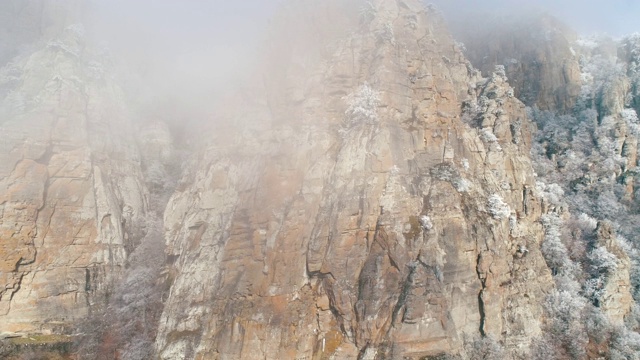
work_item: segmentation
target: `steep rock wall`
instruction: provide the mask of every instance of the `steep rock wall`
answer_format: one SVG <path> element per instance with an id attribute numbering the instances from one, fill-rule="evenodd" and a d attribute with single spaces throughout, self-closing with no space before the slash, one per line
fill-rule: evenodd
<path id="1" fill-rule="evenodd" d="M 264 85 L 238 104 L 242 110 L 228 116 L 228 126 L 220 126 L 209 146 L 197 155 L 166 209 L 165 224 L 172 285 L 161 322 L 156 345 L 163 359 L 258 358 L 276 359 L 377 358 L 421 358 L 445 353 L 462 354 L 465 340 L 484 335 L 497 339 L 514 353 L 526 353 L 531 339 L 540 333 L 541 303 L 553 282 L 539 249 L 543 228 L 537 223 L 541 210 L 529 157 L 531 129 L 522 104 L 514 96 L 501 71 L 484 80 L 463 57 L 438 17 L 414 0 L 374 1 L 356 17 L 347 12 L 335 13 L 341 2 L 310 3 L 310 20 L 300 15 L 300 27 L 284 33 L 303 36 L 322 19 L 340 19 L 342 34 L 329 34 L 313 43 L 323 50 L 312 53 L 296 48 L 279 58 L 277 71 L 266 72 Z"/>
<path id="2" fill-rule="evenodd" d="M 139 231 L 146 209 L 146 191 L 142 182 L 139 157 L 122 92 L 111 76 L 108 54 L 86 46 L 82 26 L 74 25 L 49 42 L 44 49 L 17 58 L 0 70 L 0 87 L 3 91 L 0 115 L 0 222 L 0 332 L 64 332 L 74 319 L 84 317 L 93 301 L 102 301 L 124 261 L 133 236 Z"/>

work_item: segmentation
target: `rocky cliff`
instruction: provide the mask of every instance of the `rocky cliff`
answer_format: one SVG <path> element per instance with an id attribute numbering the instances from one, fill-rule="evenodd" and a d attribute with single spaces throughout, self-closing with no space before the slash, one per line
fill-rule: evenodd
<path id="1" fill-rule="evenodd" d="M 82 10 L 81 2 L 30 1 L 0 3 L 0 68 L 0 337 L 25 335 L 49 355 L 59 348 L 80 358 L 129 359 L 582 359 L 593 358 L 634 359 L 640 351 L 640 237 L 637 175 L 640 97 L 640 37 L 582 39 L 550 16 L 502 22 L 455 35 L 466 44 L 454 41 L 437 10 L 416 0 L 316 0 L 286 3 L 273 21 L 260 67 L 241 90 L 216 103 L 204 130 L 167 125 L 159 114 L 165 110 L 186 118 L 203 113 L 152 102 L 142 86 L 122 79 L 109 51 L 95 46 L 80 25 L 67 26 Z M 24 343 L 0 341 L 0 356 L 19 356 Z"/>
<path id="2" fill-rule="evenodd" d="M 0 145 L 0 318 L 1 332 L 66 332 L 74 320 L 85 316 L 96 298 L 100 302 L 119 273 L 133 244 L 132 239 L 140 232 L 147 205 L 147 196 L 140 169 L 140 157 L 122 92 L 111 76 L 108 55 L 85 44 L 82 25 L 67 27 L 61 35 L 50 40 L 43 49 L 15 58 L 0 71 L 0 87 L 3 99 L 0 109 L 0 131 L 2 138 Z"/>
<path id="3" fill-rule="evenodd" d="M 464 344 L 485 335 L 503 343 L 510 354 L 526 354 L 532 338 L 540 334 L 541 303 L 552 286 L 551 275 L 540 252 L 542 228 L 537 222 L 542 212 L 529 157 L 532 129 L 521 102 L 515 98 L 501 69 L 485 79 L 466 61 L 437 15 L 412 0 L 373 1 L 356 16 L 348 11 L 335 12 L 338 2 L 316 2 L 306 11 L 292 37 L 317 34 L 309 24 L 341 18 L 341 33 L 323 34 L 310 45 L 306 38 L 286 39 L 291 51 L 278 57 L 277 68 L 230 119 L 238 124 L 225 129 L 200 153 L 166 208 L 165 221 L 172 285 L 160 324 L 157 346 L 162 359 L 265 358 L 269 359 L 388 358 L 422 358 L 447 354 L 465 354 Z M 322 48 L 310 55 L 296 44 Z"/>

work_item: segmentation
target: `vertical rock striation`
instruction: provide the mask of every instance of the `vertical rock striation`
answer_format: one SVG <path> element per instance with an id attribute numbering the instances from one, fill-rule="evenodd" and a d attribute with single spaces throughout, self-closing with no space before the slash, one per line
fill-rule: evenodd
<path id="1" fill-rule="evenodd" d="M 538 222 L 541 210 L 529 157 L 532 129 L 521 102 L 514 97 L 501 68 L 485 79 L 465 60 L 437 14 L 412 0 L 379 0 L 355 12 L 348 1 L 310 2 L 297 16 L 292 29 L 283 29 L 290 52 L 278 52 L 279 38 L 272 41 L 278 55 L 250 96 L 238 100 L 238 111 L 229 111 L 228 123 L 195 158 L 164 213 L 172 285 L 160 326 L 157 344 L 161 359 L 262 358 L 272 359 L 385 358 L 411 358 L 464 353 L 464 343 L 478 336 L 492 336 L 513 353 L 525 354 L 532 338 L 540 333 L 541 304 L 553 281 L 539 250 L 543 232 Z M 339 31 L 323 33 L 315 30 L 331 18 Z"/>

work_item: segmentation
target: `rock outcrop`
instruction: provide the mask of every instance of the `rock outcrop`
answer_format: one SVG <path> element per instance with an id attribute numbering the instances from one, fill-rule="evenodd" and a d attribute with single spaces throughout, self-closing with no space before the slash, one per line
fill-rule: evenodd
<path id="1" fill-rule="evenodd" d="M 391 358 L 419 359 L 444 354 L 465 354 L 465 343 L 483 335 L 494 338 L 513 354 L 525 354 L 532 339 L 540 333 L 541 303 L 554 283 L 540 251 L 542 228 L 538 222 L 541 212 L 529 156 L 532 129 L 521 102 L 514 97 L 501 68 L 486 79 L 468 63 L 444 27 L 440 17 L 413 0 L 379 0 L 359 12 L 341 8 L 340 1 L 310 2 L 293 29 L 284 29 L 290 50 L 279 54 L 264 77 L 264 88 L 255 87 L 249 97 L 241 99 L 205 149 L 194 158 L 168 205 L 165 218 L 171 286 L 156 341 L 162 359 L 264 358 L 268 359 Z M 332 19 L 340 31 L 324 33 L 313 32 L 313 25 Z"/>
<path id="2" fill-rule="evenodd" d="M 0 71 L 0 88 L 3 94 L 0 109 L 0 253 L 0 331 L 30 333 L 65 332 L 74 320 L 85 316 L 94 302 L 100 302 L 109 290 L 110 283 L 115 280 L 141 228 L 147 205 L 147 197 L 140 169 L 140 161 L 133 130 L 121 90 L 112 78 L 108 55 L 85 44 L 82 26 L 76 25 L 67 28 L 61 35 L 48 42 L 44 49 L 16 58 Z"/>
<path id="3" fill-rule="evenodd" d="M 624 318 L 630 313 L 633 303 L 633 299 L 630 290 L 630 261 L 629 257 L 620 245 L 610 224 L 600 223 L 597 232 L 597 246 L 601 246 L 617 258 L 616 266 L 612 267 L 606 277 L 602 286 L 602 293 L 599 300 L 599 307 L 612 323 L 619 326 L 624 324 Z"/>

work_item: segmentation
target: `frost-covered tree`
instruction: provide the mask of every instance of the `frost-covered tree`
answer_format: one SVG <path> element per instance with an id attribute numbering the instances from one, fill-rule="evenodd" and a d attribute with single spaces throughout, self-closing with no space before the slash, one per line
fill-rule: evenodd
<path id="1" fill-rule="evenodd" d="M 487 202 L 487 210 L 492 217 L 497 220 L 509 217 L 511 213 L 510 207 L 505 203 L 503 199 L 499 194 L 493 194 L 488 197 Z"/>
<path id="2" fill-rule="evenodd" d="M 486 336 L 481 338 L 477 339 L 467 346 L 467 355 L 469 359 L 480 360 L 505 359 L 506 353 L 502 345 L 496 341 L 492 336 Z"/>
<path id="3" fill-rule="evenodd" d="M 624 360 L 637 359 L 640 354 L 640 336 L 637 332 L 631 331 L 623 327 L 620 327 L 615 330 L 612 335 L 610 345 L 609 356 L 608 358 L 612 360 Z"/>
<path id="4" fill-rule="evenodd" d="M 143 360 L 153 358 L 154 354 L 153 344 L 158 320 L 162 310 L 162 293 L 164 289 L 162 284 L 159 280 L 164 258 L 164 241 L 162 235 L 162 226 L 160 221 L 151 219 L 147 225 L 147 234 L 131 256 L 129 260 L 130 266 L 125 273 L 122 280 L 117 284 L 107 304 L 103 307 L 95 308 L 92 314 L 77 328 L 76 349 L 79 359 L 104 359 Z"/>
<path id="5" fill-rule="evenodd" d="M 557 214 L 553 213 L 542 215 L 541 219 L 545 234 L 541 249 L 547 263 L 549 267 L 553 270 L 554 274 L 561 272 L 572 276 L 576 270 L 576 266 L 570 258 L 567 248 L 561 239 L 563 222 Z"/>
<path id="6" fill-rule="evenodd" d="M 345 123 L 348 128 L 359 124 L 376 124 L 378 121 L 378 113 L 377 109 L 380 103 L 379 93 L 372 88 L 369 84 L 365 83 L 354 92 L 346 96 L 344 99 L 347 105 L 347 109 L 345 111 Z"/>
<path id="7" fill-rule="evenodd" d="M 547 326 L 547 330 L 556 344 L 556 348 L 560 349 L 572 358 L 579 359 L 584 358 L 586 346 L 588 339 L 583 317 L 587 304 L 582 298 L 568 291 L 562 290 L 554 290 L 548 297 L 544 305 L 545 309 L 550 316 Z"/>
<path id="8" fill-rule="evenodd" d="M 561 115 L 536 109 L 529 109 L 529 114 L 539 127 L 532 148 L 533 165 L 539 180 L 538 192 L 544 199 L 548 213 L 541 218 L 545 233 L 541 249 L 548 265 L 553 269 L 556 288 L 564 292 L 552 295 L 545 307 L 548 319 L 552 319 L 545 328 L 546 333 L 533 346 L 534 359 L 584 358 L 584 347 L 606 359 L 634 359 L 638 353 L 634 346 L 640 319 L 633 312 L 626 317 L 627 327 L 617 329 L 611 326 L 607 317 L 599 308 L 610 275 L 620 268 L 620 260 L 598 241 L 597 224 L 604 221 L 610 222 L 618 242 L 631 261 L 630 278 L 632 291 L 635 301 L 640 301 L 640 257 L 637 249 L 640 245 L 640 207 L 638 202 L 640 182 L 637 178 L 637 145 L 640 126 L 637 113 L 640 108 L 640 77 L 638 73 L 640 56 L 640 36 L 623 39 L 616 58 L 615 52 L 597 50 L 600 40 L 576 44 L 585 50 L 581 60 L 582 90 L 573 112 Z M 580 314 L 583 326 L 573 318 L 563 317 L 562 313 Z"/>

